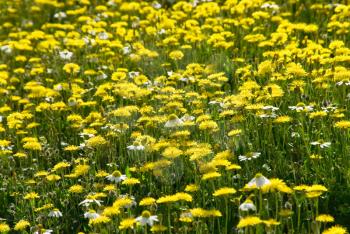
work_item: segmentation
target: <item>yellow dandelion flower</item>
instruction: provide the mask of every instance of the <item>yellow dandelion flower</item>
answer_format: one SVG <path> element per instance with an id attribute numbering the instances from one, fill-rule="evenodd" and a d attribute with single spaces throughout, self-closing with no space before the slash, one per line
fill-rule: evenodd
<path id="1" fill-rule="evenodd" d="M 55 171 L 66 168 L 70 166 L 70 163 L 64 162 L 60 162 L 58 163 L 54 166 L 52 170 Z"/>
<path id="2" fill-rule="evenodd" d="M 235 192 L 237 191 L 233 188 L 228 187 L 225 187 L 221 188 L 217 190 L 213 193 L 213 196 L 217 197 L 218 196 L 223 196 L 233 194 L 237 193 Z"/>
<path id="3" fill-rule="evenodd" d="M 202 176 L 202 180 L 207 180 L 216 178 L 221 176 L 221 174 L 217 172 L 210 172 L 208 173 L 207 173 Z"/>
<path id="4" fill-rule="evenodd" d="M 310 187 L 306 185 L 299 185 L 294 187 L 293 186 L 293 190 L 298 191 L 305 191 Z"/>
<path id="5" fill-rule="evenodd" d="M 64 149 L 64 151 L 72 151 L 70 152 L 75 151 L 76 151 L 80 149 L 80 147 L 78 146 L 72 145 L 68 145 L 70 146 L 66 146 Z"/>
<path id="6" fill-rule="evenodd" d="M 122 183 L 122 184 L 127 185 L 131 185 L 140 184 L 140 181 L 136 178 L 126 178 Z"/>
<path id="7" fill-rule="evenodd" d="M 16 153 L 12 156 L 19 158 L 26 158 L 27 156 L 27 154 L 22 152 L 18 152 Z"/>
<path id="8" fill-rule="evenodd" d="M 285 193 L 291 193 L 294 191 L 290 188 L 289 188 L 283 180 L 275 178 L 271 178 L 273 179 L 270 179 L 270 183 L 263 186 L 262 188 L 262 192 L 266 193 L 267 192 L 277 192 L 277 191 Z"/>
<path id="9" fill-rule="evenodd" d="M 74 185 L 72 186 L 67 190 L 71 193 L 82 193 L 84 191 L 84 187 L 80 185 Z"/>
<path id="10" fill-rule="evenodd" d="M 236 164 L 230 164 L 232 165 L 226 166 L 226 170 L 240 170 L 241 168 L 242 167 Z"/>
<path id="11" fill-rule="evenodd" d="M 199 186 L 195 184 L 190 184 L 186 186 L 185 189 L 186 192 L 195 192 L 199 190 Z"/>
<path id="12" fill-rule="evenodd" d="M 103 191 L 109 192 L 114 191 L 118 190 L 117 189 L 115 184 L 111 184 L 104 186 Z"/>
<path id="13" fill-rule="evenodd" d="M 124 219 L 120 222 L 119 229 L 122 230 L 130 228 L 133 229 L 133 228 L 136 223 L 136 219 L 134 218 L 126 218 L 128 219 Z"/>
<path id="14" fill-rule="evenodd" d="M 36 141 L 29 141 L 31 142 L 26 142 L 23 146 L 24 150 L 25 149 L 36 151 L 41 151 L 42 149 L 42 147 L 40 143 Z"/>
<path id="15" fill-rule="evenodd" d="M 109 217 L 102 215 L 101 215 L 93 219 L 90 219 L 89 222 L 89 226 L 95 226 L 101 224 L 105 224 L 111 222 L 111 219 Z"/>
<path id="16" fill-rule="evenodd" d="M 243 228 L 251 226 L 255 226 L 261 224 L 263 222 L 259 217 L 253 216 L 249 216 L 241 218 L 237 226 L 237 228 Z"/>
<path id="17" fill-rule="evenodd" d="M 214 210 L 207 210 L 200 208 L 194 208 L 190 210 L 190 212 L 194 218 L 195 217 L 205 218 L 208 217 L 221 217 L 222 215 L 220 211 L 218 210 L 212 209 Z"/>
<path id="18" fill-rule="evenodd" d="M 326 214 L 321 214 L 316 217 L 316 221 L 321 222 L 326 222 L 324 223 L 330 222 L 334 222 L 334 218 L 330 215 Z"/>
<path id="19" fill-rule="evenodd" d="M 350 128 L 350 121 L 342 120 L 344 121 L 339 121 L 334 124 L 335 127 L 338 128 L 342 129 L 346 129 Z"/>
<path id="20" fill-rule="evenodd" d="M 169 195 L 161 197 L 157 200 L 157 203 L 161 204 L 162 203 L 167 203 L 176 202 L 181 200 L 189 202 L 193 201 L 192 200 L 192 196 L 190 194 L 182 192 L 180 192 L 173 195 Z"/>
<path id="21" fill-rule="evenodd" d="M 242 132 L 242 130 L 240 129 L 235 129 L 231 130 L 228 134 L 228 136 L 230 136 L 231 137 L 240 135 Z"/>
<path id="22" fill-rule="evenodd" d="M 162 155 L 166 158 L 171 159 L 176 158 L 183 154 L 182 150 L 179 149 L 175 147 L 168 147 L 163 151 Z"/>
<path id="23" fill-rule="evenodd" d="M 119 209 L 119 208 L 128 207 L 132 205 L 133 204 L 133 200 L 127 197 L 120 197 L 116 199 L 113 204 L 113 207 L 115 207 Z"/>
<path id="24" fill-rule="evenodd" d="M 264 220 L 262 221 L 267 227 L 279 225 L 281 223 L 274 219 L 270 219 L 268 220 Z"/>
<path id="25" fill-rule="evenodd" d="M 103 178 L 109 175 L 106 171 L 102 170 L 101 170 L 97 171 L 98 172 L 94 175 L 98 178 Z"/>
<path id="26" fill-rule="evenodd" d="M 347 229 L 338 225 L 334 226 L 323 231 L 322 234 L 346 234 L 348 233 Z"/>
<path id="27" fill-rule="evenodd" d="M 155 205 L 156 199 L 155 199 L 151 197 L 145 197 L 147 198 L 143 198 L 139 203 L 140 206 L 148 206 Z"/>
<path id="28" fill-rule="evenodd" d="M 169 57 L 174 60 L 181 60 L 184 56 L 183 52 L 179 50 L 174 50 L 176 51 L 172 51 L 169 53 Z"/>
<path id="29" fill-rule="evenodd" d="M 0 223 L 0 233 L 6 233 L 10 231 L 12 229 L 5 223 Z"/>
<path id="30" fill-rule="evenodd" d="M 306 195 L 307 198 L 316 198 L 322 195 L 322 192 L 316 191 L 310 191 L 312 192 L 307 192 Z"/>
<path id="31" fill-rule="evenodd" d="M 309 156 L 311 158 L 309 159 L 318 160 L 323 158 L 321 155 L 317 154 L 313 154 Z"/>
<path id="32" fill-rule="evenodd" d="M 49 176 L 49 172 L 45 171 L 39 171 L 35 173 L 34 176 L 37 177 L 44 177 L 45 175 L 45 178 L 48 174 Z"/>
<path id="33" fill-rule="evenodd" d="M 47 181 L 53 182 L 56 181 L 60 180 L 62 178 L 60 176 L 55 174 L 51 174 L 51 175 L 46 176 Z"/>
<path id="34" fill-rule="evenodd" d="M 316 112 L 311 112 L 309 115 L 310 118 L 312 119 L 317 118 L 324 117 L 328 115 L 327 112 L 323 111 L 314 111 Z"/>
<path id="35" fill-rule="evenodd" d="M 86 142 L 86 146 L 92 148 L 94 148 L 107 144 L 107 142 L 104 137 L 100 136 L 96 136 L 89 138 Z"/>
<path id="36" fill-rule="evenodd" d="M 287 123 L 292 121 L 292 118 L 288 116 L 281 116 L 277 117 L 274 121 L 276 123 Z"/>
<path id="37" fill-rule="evenodd" d="M 24 231 L 28 226 L 29 228 L 30 224 L 28 221 L 24 220 L 21 220 L 17 222 L 14 228 L 15 231 Z"/>
<path id="38" fill-rule="evenodd" d="M 120 210 L 115 207 L 111 206 L 113 207 L 105 207 L 102 213 L 103 217 L 104 216 L 110 217 L 115 216 L 120 214 Z"/>
<path id="39" fill-rule="evenodd" d="M 179 192 L 174 195 L 175 196 L 177 200 L 181 200 L 189 202 L 192 202 L 192 196 L 190 194 L 182 192 Z"/>
<path id="40" fill-rule="evenodd" d="M 76 177 L 77 177 L 87 174 L 90 168 L 90 166 L 88 165 L 78 165 L 74 168 L 73 172 Z"/>
<path id="41" fill-rule="evenodd" d="M 80 66 L 78 64 L 72 63 L 68 63 L 64 65 L 63 68 L 64 71 L 70 74 L 72 73 L 76 73 L 80 71 Z"/>
<path id="42" fill-rule="evenodd" d="M 150 230 L 152 230 L 150 231 L 154 233 L 157 232 L 163 232 L 167 230 L 167 227 L 162 225 L 153 225 Z"/>
<path id="43" fill-rule="evenodd" d="M 202 122 L 199 124 L 199 129 L 202 130 L 207 130 L 212 131 L 214 132 L 219 130 L 219 128 L 216 122 L 211 120 L 207 120 Z"/>
<path id="44" fill-rule="evenodd" d="M 313 185 L 307 188 L 306 191 L 309 192 L 327 192 L 328 190 L 325 186 L 317 184 L 316 184 L 314 185 Z"/>
<path id="45" fill-rule="evenodd" d="M 281 209 L 279 213 L 278 214 L 283 217 L 287 217 L 292 216 L 294 212 L 292 210 L 288 209 Z"/>
<path id="46" fill-rule="evenodd" d="M 40 198 L 39 194 L 35 192 L 29 192 L 31 193 L 27 193 L 24 197 L 25 200 L 33 200 L 39 198 Z"/>

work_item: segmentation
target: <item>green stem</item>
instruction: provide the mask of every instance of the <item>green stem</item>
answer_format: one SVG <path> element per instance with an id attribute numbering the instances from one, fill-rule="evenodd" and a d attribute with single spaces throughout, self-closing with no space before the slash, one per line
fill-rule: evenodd
<path id="1" fill-rule="evenodd" d="M 261 189 L 259 189 L 259 215 L 262 216 L 263 204 L 263 198 Z"/>
<path id="2" fill-rule="evenodd" d="M 168 233 L 171 234 L 171 219 L 170 208 L 170 204 L 168 207 L 168 218 L 167 216 L 168 220 Z"/>
<path id="3" fill-rule="evenodd" d="M 227 216 L 229 216 L 228 207 L 228 202 L 226 197 L 225 200 L 225 229 L 227 234 L 228 232 L 228 221 L 229 217 Z"/>

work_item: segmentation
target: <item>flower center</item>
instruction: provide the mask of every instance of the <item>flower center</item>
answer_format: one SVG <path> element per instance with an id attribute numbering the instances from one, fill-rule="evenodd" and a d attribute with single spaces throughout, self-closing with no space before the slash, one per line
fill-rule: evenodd
<path id="1" fill-rule="evenodd" d="M 111 174 L 115 177 L 120 177 L 122 175 L 120 171 L 117 170 L 115 171 Z"/>
<path id="2" fill-rule="evenodd" d="M 179 119 L 178 118 L 175 114 L 171 114 L 168 118 L 170 121 L 173 120 Z"/>
<path id="3" fill-rule="evenodd" d="M 150 212 L 146 210 L 147 211 L 143 211 L 141 216 L 144 218 L 148 218 L 152 215 L 151 214 Z"/>

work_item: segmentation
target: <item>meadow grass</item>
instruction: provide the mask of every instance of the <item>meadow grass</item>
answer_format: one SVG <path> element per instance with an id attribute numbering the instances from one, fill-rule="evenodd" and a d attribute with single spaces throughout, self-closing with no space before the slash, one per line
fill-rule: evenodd
<path id="1" fill-rule="evenodd" d="M 350 166 L 349 153 L 350 51 L 349 47 L 350 5 L 349 1 L 296 0 L 280 1 L 250 0 L 135 1 L 113 0 L 0 0 L 0 233 L 198 233 L 287 233 L 344 234 L 350 226 Z"/>

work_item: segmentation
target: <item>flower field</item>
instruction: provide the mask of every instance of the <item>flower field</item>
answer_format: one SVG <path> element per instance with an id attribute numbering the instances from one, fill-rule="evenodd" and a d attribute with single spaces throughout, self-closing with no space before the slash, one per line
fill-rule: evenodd
<path id="1" fill-rule="evenodd" d="M 0 233 L 102 233 L 143 234 L 150 233 L 241 234 L 284 233 L 346 234 L 350 227 L 350 2 L 346 0 L 275 0 L 194 0 L 188 1 L 166 0 L 151 1 L 131 0 L 0 0 Z"/>

